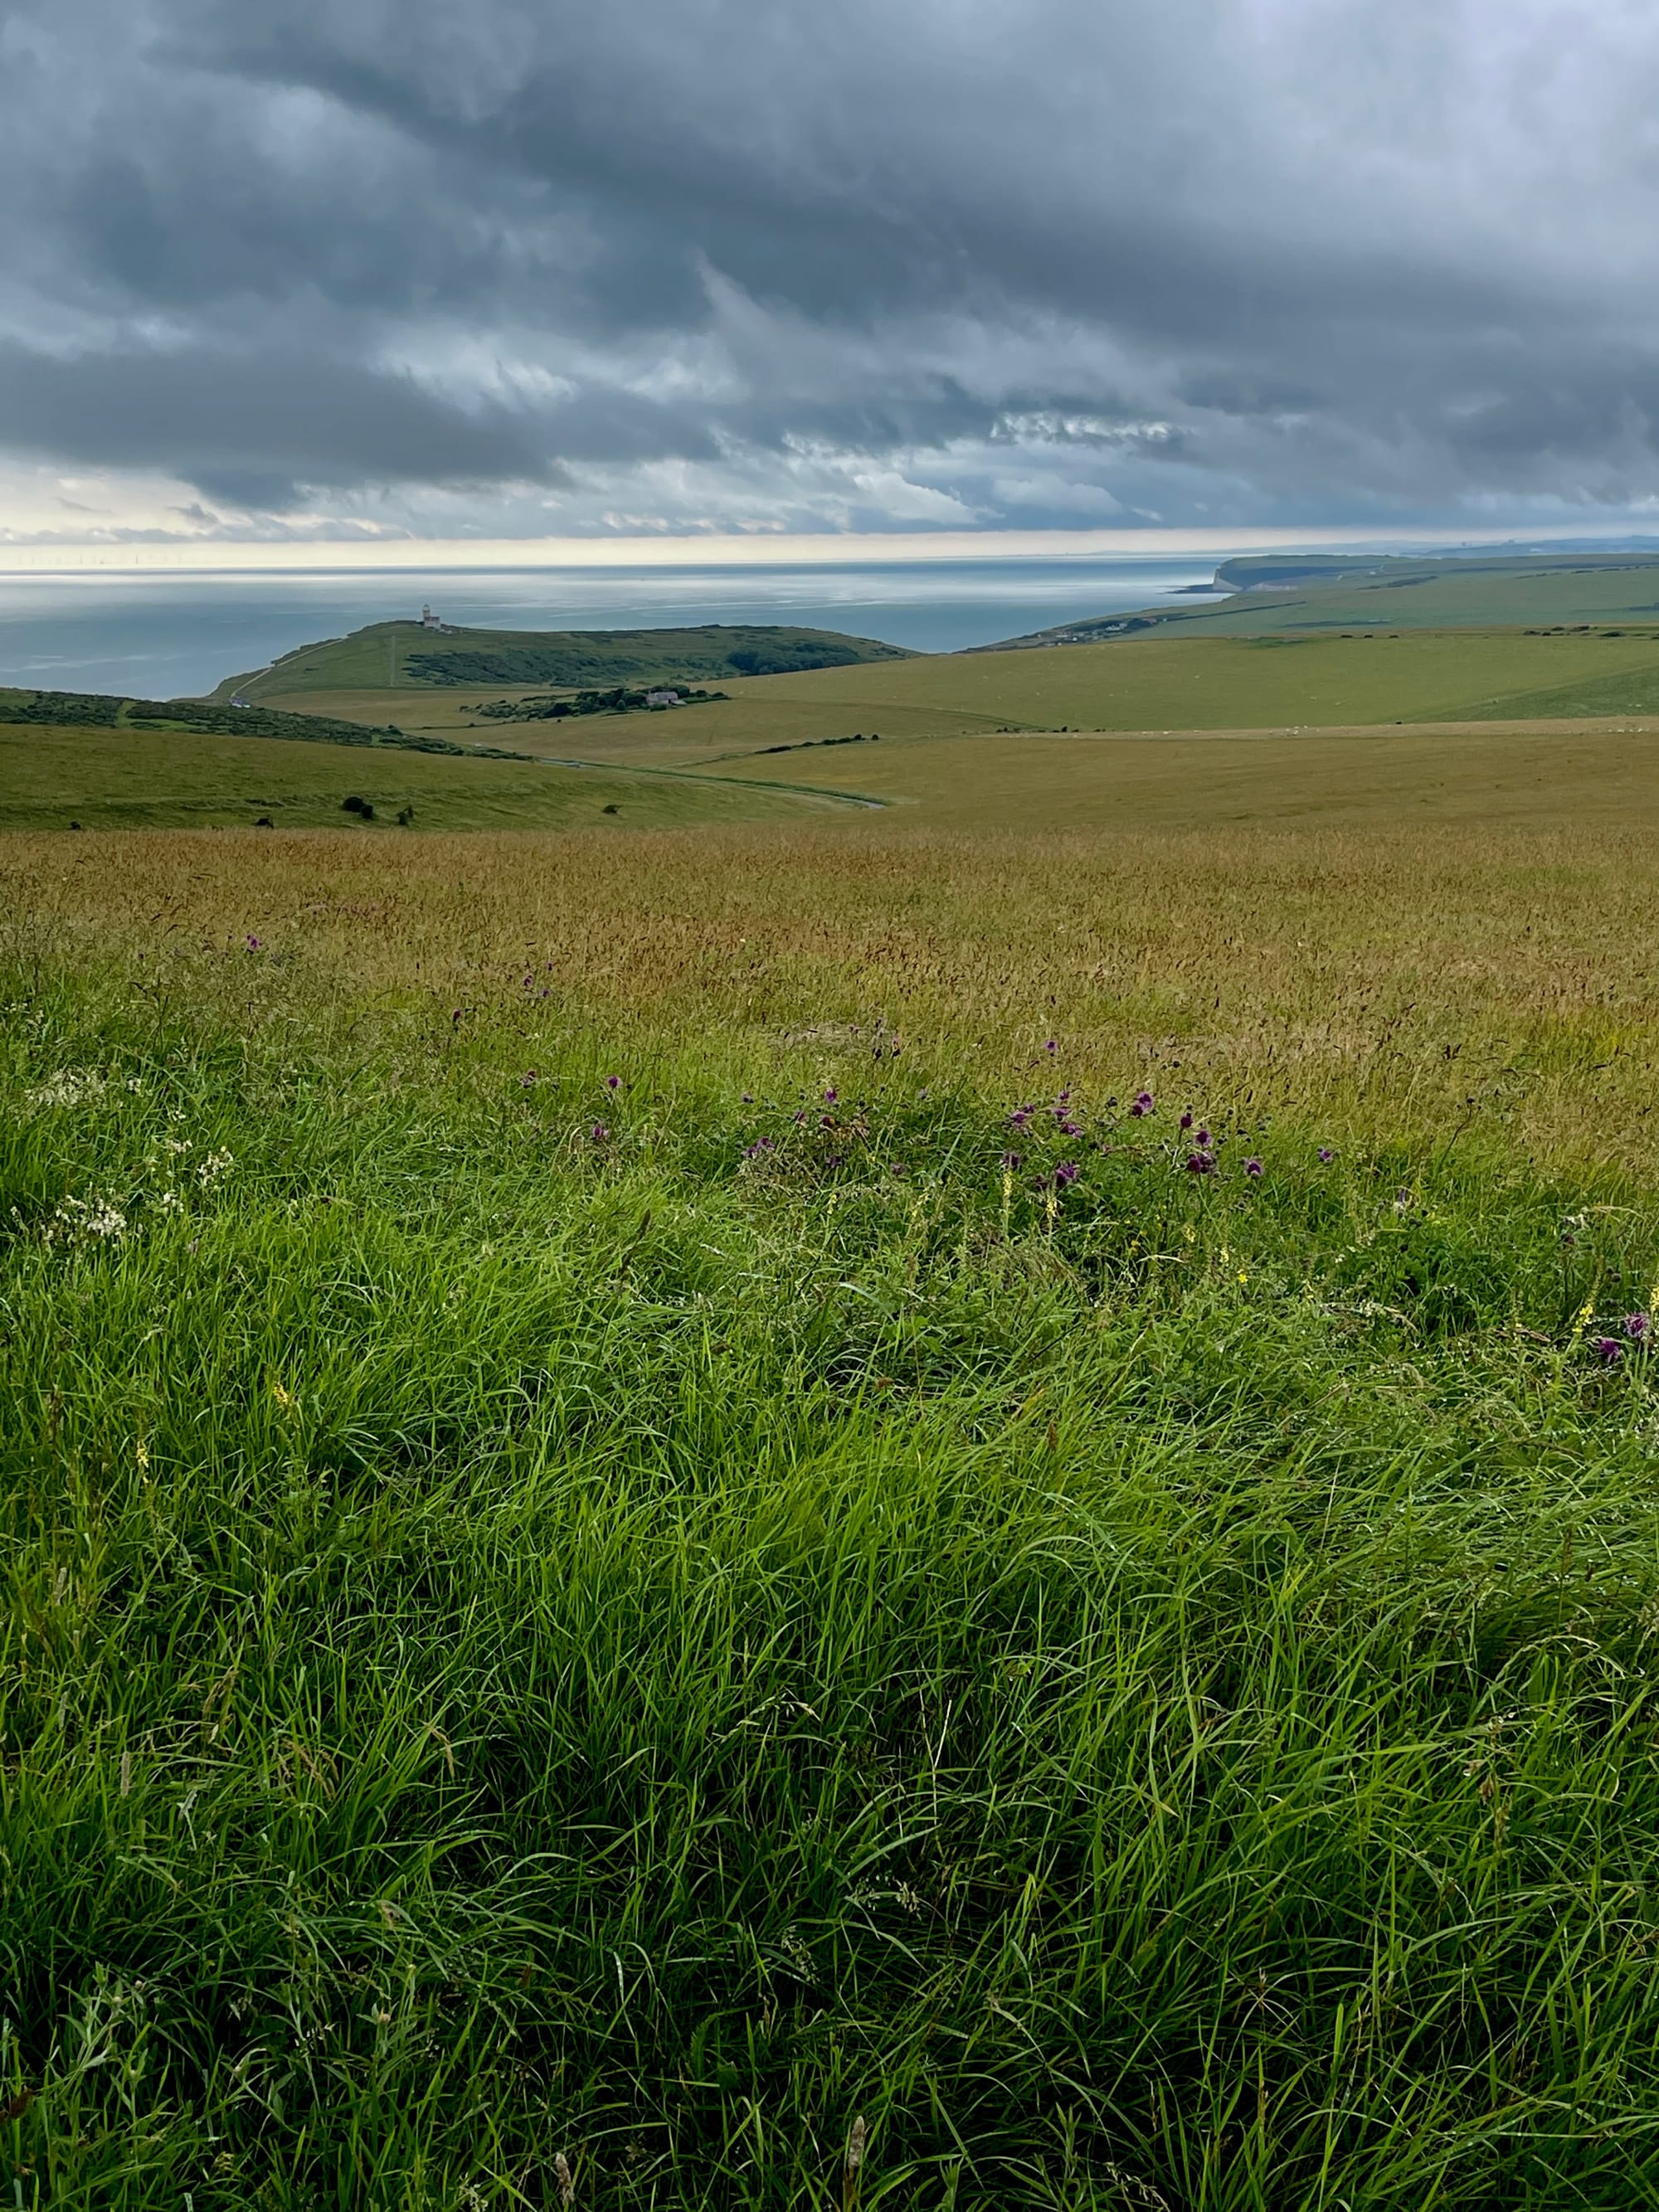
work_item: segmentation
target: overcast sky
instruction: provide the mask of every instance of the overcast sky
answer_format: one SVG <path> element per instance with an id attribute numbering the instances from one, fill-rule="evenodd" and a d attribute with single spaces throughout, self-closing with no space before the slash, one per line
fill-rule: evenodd
<path id="1" fill-rule="evenodd" d="M 1659 523 L 1659 9 L 1642 0 L 0 0 L 0 536 L 15 544 L 216 538 L 1080 529 L 1141 526 L 1498 530 Z"/>

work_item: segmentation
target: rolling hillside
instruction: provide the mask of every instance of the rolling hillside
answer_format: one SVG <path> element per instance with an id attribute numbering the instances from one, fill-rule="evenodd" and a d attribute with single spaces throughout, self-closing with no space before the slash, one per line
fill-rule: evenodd
<path id="1" fill-rule="evenodd" d="M 1235 587 L 1231 596 L 1078 622 L 1006 641 L 1010 647 L 1040 647 L 1157 632 L 1210 637 L 1301 634 L 1347 629 L 1377 630 L 1633 623 L 1659 635 L 1659 554 L 1579 554 L 1407 559 L 1400 557 L 1273 556 L 1223 562 L 1215 580 Z"/>
<path id="2" fill-rule="evenodd" d="M 569 690 L 657 682 L 706 683 L 724 678 L 908 659 L 905 650 L 879 641 L 795 626 L 708 625 L 695 628 L 556 632 L 455 628 L 429 630 L 416 621 L 374 624 L 342 638 L 301 646 L 264 670 L 228 678 L 212 695 L 215 701 L 364 688 L 424 690 L 471 685 L 527 685 Z"/>
<path id="3" fill-rule="evenodd" d="M 505 738 L 514 750 L 700 768 L 742 755 L 854 736 L 938 737 L 976 732 L 1237 730 L 1431 722 L 1573 720 L 1659 715 L 1659 633 L 1606 629 L 1333 634 L 1230 638 L 1158 632 L 1085 645 L 896 659 L 879 663 L 724 681 L 717 697 L 671 712 L 600 714 L 564 723 L 491 721 L 483 710 L 503 693 L 496 687 L 439 687 L 419 692 L 370 688 L 266 694 L 267 709 L 318 708 L 331 717 L 465 744 Z M 781 754 L 776 772 L 806 776 L 813 754 Z"/>
<path id="4" fill-rule="evenodd" d="M 398 838 L 404 831 L 659 828 L 788 820 L 855 811 L 848 799 L 713 776 L 568 763 L 291 740 L 128 725 L 83 727 L 0 723 L 0 831 L 196 828 L 334 829 Z"/>

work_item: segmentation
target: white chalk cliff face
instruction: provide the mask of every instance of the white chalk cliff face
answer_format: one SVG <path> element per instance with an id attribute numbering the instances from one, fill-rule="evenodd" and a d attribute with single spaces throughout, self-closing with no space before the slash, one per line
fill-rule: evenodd
<path id="1" fill-rule="evenodd" d="M 513 0 L 11 0 L 0 28 L 0 492 L 14 539 L 138 541 L 1018 528 L 1546 523 L 1645 514 L 1658 495 L 1659 337 L 1645 268 L 1659 196 L 1646 147 L 1659 16 L 1623 0 L 1587 12 L 1554 0 L 1412 0 L 1362 14 L 1343 0 L 1220 0 L 1202 16 L 1119 0 L 847 0 L 833 12 L 781 0 L 758 28 L 751 0 L 622 0 L 584 12 Z"/>

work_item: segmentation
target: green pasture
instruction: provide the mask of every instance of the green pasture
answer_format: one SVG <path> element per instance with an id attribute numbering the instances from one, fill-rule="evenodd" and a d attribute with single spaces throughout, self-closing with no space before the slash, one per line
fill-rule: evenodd
<path id="1" fill-rule="evenodd" d="M 1362 624 L 1383 629 L 1480 628 L 1501 624 L 1635 624 L 1651 632 L 1659 620 L 1659 562 L 1614 566 L 1589 565 L 1511 573 L 1452 564 L 1418 580 L 1345 584 L 1308 591 L 1253 592 L 1182 618 L 1182 632 L 1202 635 L 1254 635 Z"/>
<path id="2" fill-rule="evenodd" d="M 1085 1098 L 1044 1051 L 1017 1091 L 977 1086 L 959 1039 L 710 1035 L 675 1053 L 532 990 L 540 952 L 459 999 L 423 982 L 414 933 L 400 993 L 356 993 L 289 937 L 215 947 L 164 927 L 24 944 L 13 915 L 0 1083 L 0 1569 L 7 1606 L 0 1688 L 0 2127 L 15 2194 L 28 2208 L 1180 2208 L 1180 2212 L 1636 2206 L 1659 2194 L 1659 1798 L 1652 1660 L 1659 1589 L 1652 1357 L 1628 1316 L 1650 1310 L 1659 1237 L 1627 1186 L 1515 1161 L 1496 1117 L 1465 1142 L 1350 1144 L 1169 1076 L 1137 1117 L 1135 1069 Z"/>
<path id="3" fill-rule="evenodd" d="M 1187 636 L 1233 636 L 1307 633 L 1358 626 L 1380 629 L 1632 623 L 1651 633 L 1659 623 L 1659 556 L 1565 553 L 1560 555 L 1310 559 L 1273 556 L 1225 563 L 1218 574 L 1224 582 L 1253 576 L 1270 580 L 1273 587 L 1240 590 L 1218 601 L 1167 599 L 1132 618 Z M 1096 617 L 1102 628 L 1116 628 L 1125 617 Z M 1058 633 L 1035 633 L 1036 643 Z"/>
<path id="4" fill-rule="evenodd" d="M 465 628 L 428 632 L 416 621 L 398 621 L 371 625 L 345 636 L 297 647 L 266 669 L 227 678 L 212 695 L 216 701 L 240 696 L 260 702 L 275 696 L 367 688 L 421 691 L 462 684 L 568 688 L 680 681 L 707 683 L 758 665 L 783 667 L 828 659 L 847 662 L 904 659 L 903 649 L 879 641 L 792 625 L 712 625 L 639 630 L 548 631 Z"/>
<path id="5" fill-rule="evenodd" d="M 1659 636 L 1571 634 L 1531 636 L 1516 631 L 1415 632 L 1287 640 L 1139 637 L 1107 644 L 910 659 L 882 664 L 727 682 L 728 699 L 662 713 L 591 717 L 576 725 L 481 722 L 459 701 L 431 704 L 382 690 L 324 695 L 329 714 L 479 741 L 509 740 L 515 749 L 660 764 L 714 767 L 762 749 L 861 732 L 887 739 L 1010 732 L 1289 730 L 1369 725 L 1659 715 Z M 804 751 L 769 754 L 767 771 L 787 781 L 817 781 L 819 767 L 867 750 Z"/>
<path id="6" fill-rule="evenodd" d="M 398 813 L 410 807 L 418 830 L 548 829 L 605 825 L 648 827 L 794 817 L 832 803 L 719 781 L 289 741 L 164 732 L 0 726 L 0 829 L 87 829 L 248 826 L 264 815 L 279 828 L 360 827 L 365 836 L 398 835 Z M 347 796 L 361 797 L 375 809 L 372 822 L 342 811 Z"/>
<path id="7" fill-rule="evenodd" d="M 1508 717 L 1510 701 L 1547 690 L 1563 699 L 1614 678 L 1638 694 L 1650 674 L 1659 713 L 1659 638 L 1571 635 L 1532 637 L 1509 632 L 1422 632 L 1396 638 L 1361 636 L 1290 641 L 1150 639 L 1027 652 L 921 657 L 882 666 L 832 670 L 734 684 L 731 707 L 716 703 L 661 718 L 708 747 L 854 730 L 925 733 L 895 716 L 927 717 L 927 733 L 942 733 L 953 719 L 957 729 L 1141 730 L 1261 729 Z M 618 743 L 631 728 L 645 743 L 661 742 L 642 718 L 617 718 Z M 515 743 L 534 726 L 511 726 Z"/>
<path id="8" fill-rule="evenodd" d="M 777 775 L 787 764 L 822 787 L 888 799 L 895 810 L 885 820 L 977 834 L 1157 829 L 1195 831 L 1318 823 L 1395 833 L 1409 823 L 1427 830 L 1447 823 L 1553 826 L 1563 819 L 1659 830 L 1659 731 L 1622 736 L 1522 726 L 1359 729 L 1283 735 L 987 735 L 884 738 L 880 745 L 831 747 L 726 763 L 726 772 Z"/>

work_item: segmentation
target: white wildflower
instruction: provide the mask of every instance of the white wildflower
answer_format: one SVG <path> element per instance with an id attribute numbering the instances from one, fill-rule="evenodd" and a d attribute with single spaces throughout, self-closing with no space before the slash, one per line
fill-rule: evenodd
<path id="1" fill-rule="evenodd" d="M 26 1094 L 26 1103 L 39 1112 L 56 1109 L 72 1109 L 98 1102 L 104 1095 L 106 1086 L 105 1076 L 94 1070 L 69 1070 L 58 1072 L 42 1085 Z"/>
<path id="2" fill-rule="evenodd" d="M 47 1242 L 76 1242 L 93 1238 L 114 1241 L 127 1232 L 127 1215 L 110 1198 L 85 1200 L 70 1196 L 59 1204 L 46 1231 Z"/>
<path id="3" fill-rule="evenodd" d="M 228 1151 L 219 1151 L 210 1155 L 200 1163 L 197 1170 L 199 1180 L 204 1188 L 210 1186 L 233 1165 L 233 1155 Z"/>

